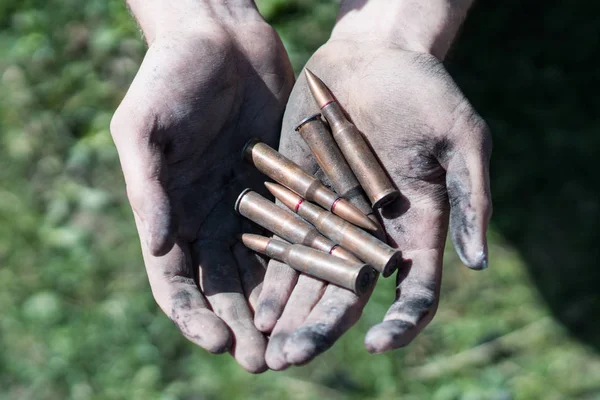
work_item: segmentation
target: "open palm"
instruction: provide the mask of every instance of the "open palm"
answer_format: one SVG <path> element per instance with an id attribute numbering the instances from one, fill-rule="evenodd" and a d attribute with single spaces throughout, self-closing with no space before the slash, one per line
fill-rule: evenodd
<path id="1" fill-rule="evenodd" d="M 370 352 L 382 352 L 405 345 L 431 320 L 437 307 L 442 269 L 442 257 L 449 221 L 452 239 L 463 262 L 474 270 L 487 267 L 487 250 L 485 236 L 491 211 L 488 177 L 488 166 L 492 143 L 487 128 L 447 73 L 439 60 L 429 54 L 406 51 L 401 48 L 377 43 L 331 40 L 310 58 L 307 66 L 329 86 L 348 115 L 366 137 L 402 195 L 400 200 L 381 210 L 380 215 L 387 233 L 388 242 L 402 250 L 404 258 L 398 277 L 396 299 L 382 322 L 368 332 L 365 343 Z M 351 326 L 357 321 L 368 298 L 359 298 L 348 291 L 325 286 L 322 282 L 295 275 L 283 265 L 271 261 L 257 308 L 256 322 L 259 329 L 275 332 L 267 350 L 267 361 L 272 368 L 281 369 L 291 364 L 302 364 L 328 348 Z M 303 75 L 293 89 L 283 121 L 280 151 L 299 164 L 308 172 L 321 175 L 316 161 L 294 128 L 303 118 L 318 111 Z M 274 269 L 278 270 L 276 283 Z"/>
<path id="2" fill-rule="evenodd" d="M 263 21 L 251 21 L 229 29 L 218 24 L 206 24 L 192 35 L 171 35 L 169 39 L 158 39 L 152 42 L 138 73 L 111 123 L 111 129 L 119 154 L 142 245 L 144 259 L 153 293 L 159 305 L 189 340 L 214 353 L 230 351 L 241 365 L 249 371 L 257 372 L 265 370 L 264 353 L 267 339 L 253 325 L 251 307 L 257 296 L 264 272 L 261 259 L 251 254 L 235 239 L 247 223 L 233 212 L 234 199 L 246 186 L 260 186 L 260 175 L 241 161 L 240 150 L 250 138 L 257 137 L 273 146 L 277 145 L 283 111 L 293 83 L 293 76 L 286 53 L 276 33 Z"/>

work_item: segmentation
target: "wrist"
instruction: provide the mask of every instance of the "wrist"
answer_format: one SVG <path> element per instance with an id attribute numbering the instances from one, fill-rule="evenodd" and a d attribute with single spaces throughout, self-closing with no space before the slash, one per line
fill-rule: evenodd
<path id="1" fill-rule="evenodd" d="M 253 0 L 230 0 L 225 2 L 221 0 L 182 0 L 175 2 L 164 0 L 127 0 L 128 5 L 138 22 L 148 43 L 161 38 L 178 37 L 184 34 L 211 31 L 216 26 L 225 28 L 234 27 L 247 22 L 264 22 Z"/>
<path id="2" fill-rule="evenodd" d="M 473 0 L 430 0 L 426 2 L 419 0 L 342 0 L 337 22 L 332 34 L 332 39 L 367 41 L 375 41 L 388 45 L 397 46 L 410 51 L 429 53 L 442 60 L 446 55 L 455 38 Z"/>

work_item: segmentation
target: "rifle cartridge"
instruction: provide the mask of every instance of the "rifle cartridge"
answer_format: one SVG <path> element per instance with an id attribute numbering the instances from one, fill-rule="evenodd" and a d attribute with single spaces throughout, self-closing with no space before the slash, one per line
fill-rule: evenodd
<path id="1" fill-rule="evenodd" d="M 399 197 L 399 193 L 362 135 L 355 126 L 346 117 L 339 104 L 325 84 L 313 73 L 305 67 L 305 73 L 309 87 L 323 115 L 328 122 L 332 132 L 333 137 L 362 187 L 367 194 L 373 207 L 379 208 Z"/>
<path id="2" fill-rule="evenodd" d="M 320 234 L 315 228 L 300 217 L 278 206 L 257 193 L 248 188 L 241 192 L 234 206 L 236 212 L 247 218 L 278 236 L 294 244 L 301 244 L 330 254 L 349 261 L 357 262 L 360 260 L 351 253 Z"/>
<path id="3" fill-rule="evenodd" d="M 385 277 L 389 277 L 397 268 L 402 258 L 400 250 L 391 247 L 377 238 L 323 209 L 307 201 L 279 184 L 265 183 L 268 189 L 275 197 L 292 210 L 316 227 L 318 231 L 336 243 L 342 246 L 373 267 Z"/>
<path id="4" fill-rule="evenodd" d="M 361 211 L 346 200 L 327 188 L 316 178 L 306 173 L 296 164 L 266 144 L 252 138 L 243 149 L 243 156 L 260 171 L 277 182 L 289 188 L 293 191 L 329 210 L 344 219 L 348 221 L 371 231 L 377 231 L 378 226 Z"/>
<path id="5" fill-rule="evenodd" d="M 280 261 L 299 271 L 352 291 L 359 295 L 366 293 L 372 286 L 376 279 L 376 272 L 369 266 L 359 261 L 350 261 L 341 259 L 312 248 L 297 244 L 290 245 L 281 241 L 253 234 L 242 234 L 242 241 L 246 247 Z"/>

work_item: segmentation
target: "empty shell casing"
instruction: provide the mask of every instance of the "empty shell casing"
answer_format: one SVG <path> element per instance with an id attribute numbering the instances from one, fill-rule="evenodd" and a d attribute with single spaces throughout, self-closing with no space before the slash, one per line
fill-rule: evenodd
<path id="1" fill-rule="evenodd" d="M 344 157 L 326 125 L 320 117 L 320 114 L 315 114 L 303 120 L 295 129 L 303 138 L 308 145 L 314 155 L 317 162 L 326 176 L 327 176 L 336 192 L 349 201 L 365 214 L 372 213 L 371 205 L 365 196 L 361 186 Z"/>
<path id="2" fill-rule="evenodd" d="M 294 244 L 301 244 L 328 253 L 337 257 L 351 261 L 357 262 L 360 260 L 351 253 L 320 234 L 314 227 L 295 214 L 283 209 L 250 189 L 245 189 L 238 198 L 235 204 L 235 211 L 278 236 Z"/>
<path id="3" fill-rule="evenodd" d="M 254 138 L 245 146 L 243 151 L 244 157 L 260 171 L 274 180 L 295 192 L 329 210 L 347 221 L 372 231 L 377 231 L 378 226 L 362 212 L 346 200 L 327 188 L 316 178 L 306 173 L 296 164 L 266 144 Z"/>
<path id="4" fill-rule="evenodd" d="M 351 261 L 338 258 L 321 251 L 297 244 L 292 245 L 262 236 L 250 234 L 242 234 L 242 241 L 248 248 L 285 263 L 296 270 L 334 284 L 352 291 L 359 295 L 363 294 L 371 288 L 376 279 L 376 272 L 369 266 L 359 261 Z"/>
<path id="5" fill-rule="evenodd" d="M 390 276 L 397 268 L 401 260 L 401 252 L 393 248 L 371 235 L 323 209 L 307 201 L 280 185 L 269 183 L 267 187 L 275 197 L 293 211 L 301 216 L 317 228 L 317 230 L 336 243 L 342 246 L 373 267 L 385 277 Z"/>
<path id="6" fill-rule="evenodd" d="M 333 137 L 362 187 L 367 194 L 373 207 L 378 208 L 392 201 L 398 197 L 399 193 L 373 153 L 370 147 L 355 125 L 348 121 L 341 108 L 325 84 L 309 70 L 305 68 L 305 73 L 309 87 L 323 115 L 330 125 Z"/>

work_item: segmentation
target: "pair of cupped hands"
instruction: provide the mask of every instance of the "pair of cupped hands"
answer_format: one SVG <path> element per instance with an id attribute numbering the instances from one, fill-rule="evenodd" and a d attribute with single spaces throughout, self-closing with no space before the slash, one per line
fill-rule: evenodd
<path id="1" fill-rule="evenodd" d="M 289 59 L 276 32 L 259 17 L 229 25 L 207 19 L 195 29 L 153 37 L 141 67 L 111 123 L 111 131 L 119 153 L 152 292 L 160 307 L 190 341 L 212 353 L 229 352 L 244 369 L 254 373 L 306 363 L 327 349 L 359 319 L 371 293 L 360 297 L 349 291 L 296 272 L 282 263 L 267 260 L 245 248 L 238 239 L 240 233 L 256 231 L 257 227 L 234 212 L 234 201 L 247 186 L 263 193 L 265 177 L 240 157 L 245 142 L 256 137 L 277 149 L 308 172 L 324 178 L 313 156 L 294 127 L 304 118 L 318 111 L 302 73 L 296 83 Z M 369 352 L 379 353 L 405 346 L 430 322 L 436 311 L 441 280 L 443 251 L 448 229 L 461 260 L 473 270 L 487 267 L 486 231 L 491 211 L 488 170 L 491 142 L 486 127 L 435 56 L 379 41 L 333 37 L 308 60 L 307 66 L 328 85 L 359 130 L 363 132 L 402 195 L 400 200 L 378 212 L 385 229 L 388 243 L 404 252 L 398 275 L 395 299 L 381 323 L 367 331 L 364 344 Z"/>

